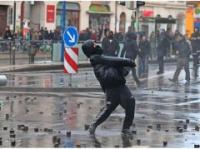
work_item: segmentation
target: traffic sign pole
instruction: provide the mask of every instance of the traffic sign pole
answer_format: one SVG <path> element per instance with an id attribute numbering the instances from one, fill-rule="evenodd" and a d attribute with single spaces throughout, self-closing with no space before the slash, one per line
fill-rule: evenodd
<path id="1" fill-rule="evenodd" d="M 65 29 L 66 15 L 66 3 L 64 0 L 62 3 L 63 8 L 62 6 L 62 15 L 61 24 L 62 34 L 64 34 Z M 61 52 L 61 62 L 65 61 L 64 60 L 64 51 L 65 45 L 64 47 L 64 42 L 62 39 Z"/>

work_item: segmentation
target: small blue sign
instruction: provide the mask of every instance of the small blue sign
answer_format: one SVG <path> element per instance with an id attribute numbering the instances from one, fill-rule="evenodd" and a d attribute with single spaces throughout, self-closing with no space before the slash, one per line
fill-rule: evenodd
<path id="1" fill-rule="evenodd" d="M 70 26 L 66 28 L 64 32 L 63 37 L 64 42 L 67 47 L 72 47 L 77 44 L 78 40 L 78 35 L 79 37 L 78 33 L 77 28 L 73 26 Z"/>

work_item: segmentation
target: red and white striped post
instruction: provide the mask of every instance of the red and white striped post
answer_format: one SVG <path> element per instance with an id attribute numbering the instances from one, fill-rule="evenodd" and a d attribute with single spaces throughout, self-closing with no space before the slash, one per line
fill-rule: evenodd
<path id="1" fill-rule="evenodd" d="M 70 47 L 66 47 L 65 45 L 64 58 L 64 73 L 71 74 L 77 73 L 78 69 L 78 48 Z"/>

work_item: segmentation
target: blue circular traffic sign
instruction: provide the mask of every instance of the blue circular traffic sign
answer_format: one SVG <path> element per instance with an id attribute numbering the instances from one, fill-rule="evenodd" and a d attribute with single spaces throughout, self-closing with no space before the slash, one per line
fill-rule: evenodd
<path id="1" fill-rule="evenodd" d="M 63 34 L 63 39 L 66 46 L 71 47 L 72 47 L 77 44 L 78 40 L 78 33 L 77 28 L 73 26 L 70 26 L 66 28 Z"/>

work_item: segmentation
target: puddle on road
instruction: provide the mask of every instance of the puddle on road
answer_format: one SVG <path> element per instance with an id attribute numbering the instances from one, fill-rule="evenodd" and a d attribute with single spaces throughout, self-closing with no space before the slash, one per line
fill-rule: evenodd
<path id="1" fill-rule="evenodd" d="M 77 93 L 69 94 L 65 97 L 46 95 L 33 95 L 17 94 L 15 95 L 0 93 L 0 100 L 1 105 L 0 112 L 0 147 L 64 147 L 125 147 L 129 146 L 140 147 L 163 147 L 163 142 L 167 143 L 167 147 L 190 147 L 192 148 L 199 143 L 200 137 L 199 129 L 200 119 L 197 111 L 200 107 L 200 104 L 196 102 L 194 106 L 190 101 L 190 97 L 187 101 L 183 101 L 184 105 L 175 106 L 176 100 L 169 96 L 163 99 L 153 98 L 156 95 L 146 95 L 136 94 L 135 97 L 137 101 L 136 112 L 133 129 L 133 138 L 122 137 L 120 133 L 124 117 L 124 110 L 119 106 L 107 121 L 97 128 L 96 138 L 89 137 L 88 132 L 85 130 L 87 126 L 95 117 L 104 103 L 104 95 L 100 92 L 93 92 L 89 94 L 83 93 Z M 186 109 L 184 104 L 188 104 Z M 178 97 L 179 104 L 181 103 Z M 193 102 L 195 99 L 191 99 Z"/>

